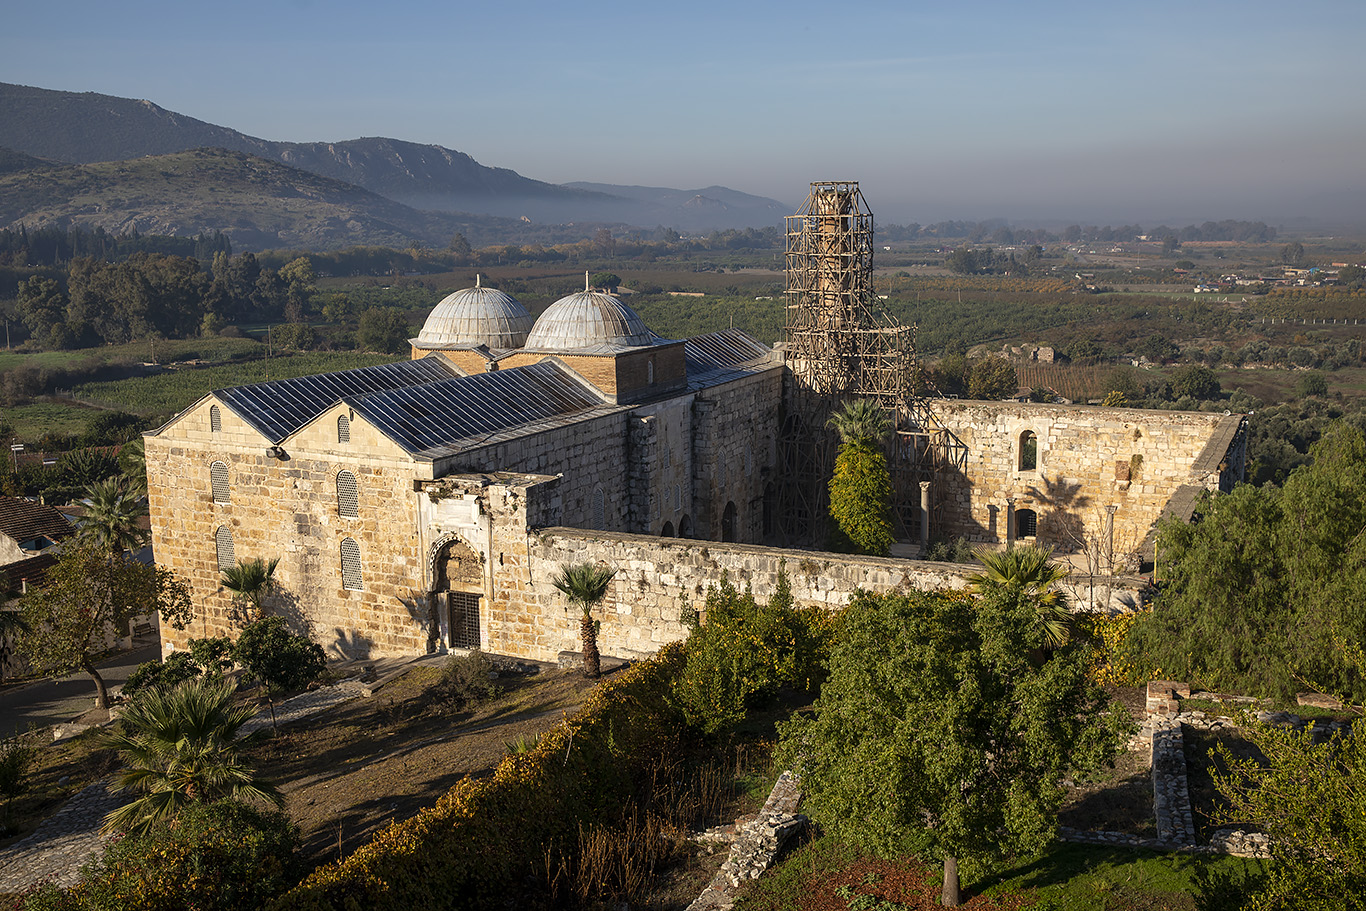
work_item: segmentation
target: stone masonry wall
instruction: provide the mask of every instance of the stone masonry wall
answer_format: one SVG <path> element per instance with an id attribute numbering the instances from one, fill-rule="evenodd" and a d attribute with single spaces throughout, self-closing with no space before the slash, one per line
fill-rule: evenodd
<path id="1" fill-rule="evenodd" d="M 1106 506 L 1115 506 L 1114 545 L 1117 558 L 1136 548 L 1177 487 L 1190 483 L 1217 489 L 1218 475 L 1195 477 L 1192 467 L 1225 416 L 1220 414 L 1032 404 L 936 401 L 934 416 L 969 448 L 966 475 L 949 475 L 938 497 L 943 506 L 942 525 L 947 535 L 966 537 L 969 541 L 1005 545 L 1007 538 L 1007 499 L 1014 498 L 1014 509 L 1033 509 L 1037 516 L 1038 542 L 1069 551 L 1077 549 L 1079 539 L 1103 534 Z M 1020 452 L 1022 437 L 1031 430 L 1038 440 L 1037 468 L 1022 470 Z"/>
<path id="2" fill-rule="evenodd" d="M 220 407 L 222 430 L 212 433 L 209 420 L 210 397 L 158 433 L 145 436 L 151 521 L 158 563 L 190 580 L 197 616 L 189 628 L 179 633 L 163 623 L 163 648 L 184 648 L 189 637 L 235 634 L 229 593 L 220 588 L 216 541 L 218 527 L 231 528 L 236 561 L 279 558 L 277 589 L 267 607 L 308 632 L 334 657 L 422 653 L 427 637 L 400 600 L 421 576 L 422 552 L 415 519 L 414 474 L 424 470 L 361 420 L 352 420 L 350 443 L 338 443 L 336 418 L 347 410 L 338 405 L 285 443 L 286 461 L 266 456 L 268 441 L 226 407 Z M 345 537 L 358 542 L 361 561 L 361 591 L 342 588 L 340 550 Z M 336 476 L 345 468 L 357 479 L 358 517 L 339 515 Z M 211 462 L 227 464 L 229 502 L 215 502 L 211 490 Z"/>

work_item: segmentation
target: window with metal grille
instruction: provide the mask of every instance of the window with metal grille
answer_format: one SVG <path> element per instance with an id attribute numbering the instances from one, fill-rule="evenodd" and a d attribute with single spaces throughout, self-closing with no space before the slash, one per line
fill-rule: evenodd
<path id="1" fill-rule="evenodd" d="M 211 406 L 209 411 L 211 432 L 217 433 L 221 431 L 222 427 L 221 422 L 221 409 L 217 404 Z"/>
<path id="2" fill-rule="evenodd" d="M 229 477 L 227 465 L 221 461 L 214 461 L 211 465 L 211 478 L 212 498 L 215 503 L 230 503 Z"/>
<path id="3" fill-rule="evenodd" d="M 344 517 L 358 517 L 358 492 L 356 476 L 348 470 L 342 470 L 337 477 L 337 497 L 339 514 Z"/>
<path id="4" fill-rule="evenodd" d="M 1021 509 L 1016 511 L 1016 521 L 1017 537 L 1022 538 L 1029 538 L 1036 537 L 1037 529 L 1037 515 L 1035 511 L 1031 509 Z"/>
<path id="5" fill-rule="evenodd" d="M 343 589 L 350 591 L 362 591 L 362 580 L 359 544 L 353 538 L 344 538 L 340 545 L 342 583 Z"/>
<path id="6" fill-rule="evenodd" d="M 655 365 L 652 359 L 647 365 L 647 384 L 653 384 L 655 380 Z"/>
<path id="7" fill-rule="evenodd" d="M 606 529 L 606 511 L 605 494 L 600 486 L 594 490 L 592 503 L 593 513 L 593 528 L 601 530 Z"/>
<path id="8" fill-rule="evenodd" d="M 448 593 L 450 646 L 457 648 L 476 649 L 481 647 L 479 608 L 481 597 L 476 593 L 452 591 Z"/>
<path id="9" fill-rule="evenodd" d="M 235 566 L 236 564 L 233 536 L 230 528 L 226 526 L 221 526 L 216 529 L 215 536 L 217 566 L 221 571 Z"/>
<path id="10" fill-rule="evenodd" d="M 338 443 L 350 443 L 350 429 L 349 418 L 345 415 L 340 415 L 337 420 L 337 433 Z"/>

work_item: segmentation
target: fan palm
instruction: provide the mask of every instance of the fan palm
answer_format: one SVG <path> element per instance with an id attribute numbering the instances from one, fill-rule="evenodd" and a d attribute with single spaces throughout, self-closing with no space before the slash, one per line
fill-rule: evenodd
<path id="1" fill-rule="evenodd" d="M 118 452 L 118 462 L 120 470 L 130 489 L 136 496 L 145 496 L 147 492 L 145 450 L 144 440 L 140 437 L 122 445 Z"/>
<path id="2" fill-rule="evenodd" d="M 115 476 L 90 484 L 87 489 L 87 496 L 81 501 L 85 512 L 78 521 L 78 534 L 109 553 L 118 553 L 135 550 L 146 542 L 147 534 L 138 524 L 138 520 L 147 513 L 147 506 L 136 494 L 124 478 Z"/>
<path id="3" fill-rule="evenodd" d="M 975 555 L 985 568 L 985 572 L 968 577 L 973 589 L 980 594 L 996 591 L 1005 591 L 1022 603 L 1027 601 L 1034 606 L 1046 645 L 1056 648 L 1065 645 L 1070 637 L 1071 618 L 1066 597 L 1055 585 L 1068 575 L 1068 570 L 1052 561 L 1053 549 L 1033 546 L 1011 547 L 1001 552 L 978 550 Z"/>
<path id="4" fill-rule="evenodd" d="M 829 420 L 828 425 L 836 431 L 844 444 L 878 445 L 890 433 L 891 425 L 886 409 L 874 399 L 857 399 L 845 403 Z"/>
<path id="5" fill-rule="evenodd" d="M 263 601 L 275 583 L 274 574 L 280 561 L 277 557 L 268 561 L 263 558 L 255 558 L 221 570 L 220 584 L 233 594 L 233 601 L 242 606 L 250 608 L 248 620 L 259 620 L 263 615 Z"/>
<path id="6" fill-rule="evenodd" d="M 597 635 L 596 624 L 592 616 L 592 609 L 604 599 L 609 585 L 615 574 L 615 570 L 602 565 L 586 562 L 579 564 L 562 564 L 559 572 L 552 580 L 552 584 L 568 599 L 569 603 L 578 605 L 582 608 L 581 631 L 584 675 L 595 679 L 601 675 L 600 658 L 597 646 Z"/>
<path id="7" fill-rule="evenodd" d="M 105 831 L 141 832 L 158 820 L 171 817 L 187 804 L 228 798 L 265 800 L 278 806 L 283 799 L 274 785 L 256 776 L 253 770 L 241 761 L 238 734 L 243 724 L 257 713 L 251 707 L 231 705 L 233 683 L 193 678 L 168 691 L 152 689 L 140 695 L 123 715 L 119 729 L 107 739 L 127 765 L 117 776 L 115 790 L 142 792 L 143 796 L 105 816 Z"/>

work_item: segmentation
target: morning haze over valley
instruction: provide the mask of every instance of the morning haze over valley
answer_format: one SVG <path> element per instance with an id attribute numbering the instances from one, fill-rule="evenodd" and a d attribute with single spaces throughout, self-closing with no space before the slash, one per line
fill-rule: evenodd
<path id="1" fill-rule="evenodd" d="M 1366 736 L 1366 114 L 1359 3 L 1006 3 L 476 5 L 246 0 L 228 8 L 79 0 L 9 9 L 0 39 L 0 588 L 0 905 L 17 911 L 453 909 L 611 911 L 883 911 L 937 907 L 1216 910 L 1366 908 Z"/>

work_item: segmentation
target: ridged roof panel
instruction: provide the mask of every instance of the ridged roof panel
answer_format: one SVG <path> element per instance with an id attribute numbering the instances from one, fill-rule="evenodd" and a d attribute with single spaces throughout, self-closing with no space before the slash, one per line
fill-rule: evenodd
<path id="1" fill-rule="evenodd" d="M 330 373 L 253 384 L 215 391 L 215 396 L 273 443 L 277 443 L 294 432 L 341 399 L 429 383 L 457 376 L 458 372 L 441 356 L 425 358 Z"/>
<path id="2" fill-rule="evenodd" d="M 424 385 L 379 392 L 348 400 L 355 410 L 416 458 L 434 459 L 538 429 L 574 421 L 620 409 L 606 404 L 556 362 L 544 361 L 526 366 L 438 381 Z"/>

